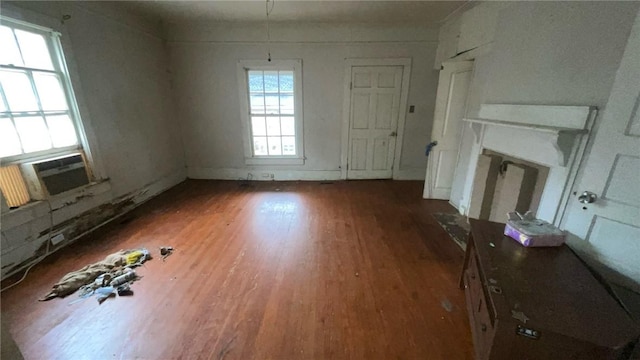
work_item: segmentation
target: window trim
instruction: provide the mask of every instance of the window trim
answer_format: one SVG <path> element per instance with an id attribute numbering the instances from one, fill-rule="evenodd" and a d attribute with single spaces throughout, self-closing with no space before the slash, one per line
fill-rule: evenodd
<path id="1" fill-rule="evenodd" d="M 237 66 L 237 72 L 241 117 L 243 140 L 243 145 L 246 165 L 303 165 L 305 160 L 304 151 L 303 127 L 302 72 L 302 62 L 299 58 L 294 60 L 273 60 L 269 62 L 265 60 L 239 60 Z M 294 113 L 296 146 L 297 154 L 293 156 L 289 155 L 253 155 L 253 153 L 249 99 L 248 70 L 293 70 L 294 74 Z"/>
<path id="2" fill-rule="evenodd" d="M 0 159 L 3 165 L 20 163 L 37 160 L 45 159 L 77 152 L 90 153 L 86 133 L 82 122 L 76 97 L 73 89 L 71 77 L 62 46 L 61 38 L 62 34 L 59 32 L 47 27 L 6 16 L 0 14 L 0 22 L 7 26 L 17 29 L 39 34 L 45 38 L 54 68 L 54 70 L 39 69 L 34 69 L 38 72 L 49 73 L 58 75 L 67 101 L 68 110 L 63 113 L 68 113 L 73 123 L 76 136 L 78 143 L 75 145 L 38 151 L 3 157 Z M 34 70 L 33 68 L 18 66 L 2 66 L 2 68 L 11 70 L 12 69 L 30 72 Z M 14 112 L 20 116 L 26 116 L 27 113 L 34 115 L 40 114 L 40 111 L 33 112 Z"/>

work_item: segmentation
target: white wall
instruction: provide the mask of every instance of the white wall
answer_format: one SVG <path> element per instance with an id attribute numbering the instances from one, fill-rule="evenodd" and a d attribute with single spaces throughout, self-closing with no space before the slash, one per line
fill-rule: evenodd
<path id="1" fill-rule="evenodd" d="M 412 58 L 412 64 L 408 104 L 417 106 L 414 114 L 407 114 L 399 176 L 404 178 L 423 179 L 426 166 L 424 147 L 430 135 L 438 73 L 432 69 L 437 45 L 437 30 L 419 27 L 398 27 L 322 24 L 272 24 L 271 54 L 274 59 L 302 59 L 305 155 L 307 159 L 304 165 L 279 167 L 245 166 L 242 139 L 236 70 L 238 59 L 266 59 L 267 53 L 264 24 L 238 23 L 217 24 L 174 24 L 168 27 L 169 42 L 179 113 L 182 124 L 189 178 L 231 178 L 246 177 L 249 172 L 259 178 L 262 172 L 275 173 L 276 179 L 334 179 L 340 176 L 340 163 L 344 68 L 344 58 Z"/>
<path id="2" fill-rule="evenodd" d="M 138 203 L 186 178 L 182 142 L 170 85 L 168 59 L 159 24 L 121 12 L 111 4 L 96 3 L 46 2 L 26 2 L 12 3 L 2 2 L 2 14 L 52 28 L 62 33 L 63 48 L 92 152 L 95 158 L 95 169 L 100 178 L 108 180 L 81 193 L 66 197 L 64 201 L 52 201 L 53 213 L 50 217 L 48 205 L 41 202 L 2 214 L 2 272 L 3 276 L 44 254 L 49 228 L 54 227 L 54 232 L 65 234 L 70 241 L 76 235 L 131 208 Z M 72 16 L 63 25 L 60 21 L 65 14 Z"/>
<path id="3" fill-rule="evenodd" d="M 476 116 L 481 103 L 512 103 L 556 105 L 592 105 L 601 108 L 605 106 L 636 13 L 640 3 L 634 2 L 524 2 L 513 4 L 500 12 L 491 51 L 487 56 L 477 59 L 474 82 L 469 107 L 469 116 Z"/>

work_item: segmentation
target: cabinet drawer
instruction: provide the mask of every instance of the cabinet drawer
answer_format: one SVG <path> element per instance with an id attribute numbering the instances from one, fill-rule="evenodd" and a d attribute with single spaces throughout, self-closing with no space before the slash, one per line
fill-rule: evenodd
<path id="1" fill-rule="evenodd" d="M 471 256 L 468 269 L 466 271 L 468 279 L 468 289 L 467 289 L 470 293 L 471 304 L 473 308 L 476 308 L 481 300 L 484 301 L 484 293 L 482 288 L 483 286 L 482 282 L 480 278 L 476 260 L 475 261 L 475 256 Z"/>
<path id="2" fill-rule="evenodd" d="M 494 331 L 490 319 L 489 313 L 487 308 L 488 304 L 484 301 L 484 297 L 482 297 L 474 310 L 476 311 L 475 318 L 475 327 L 476 327 L 478 343 L 481 359 L 488 358 L 491 347 Z"/>

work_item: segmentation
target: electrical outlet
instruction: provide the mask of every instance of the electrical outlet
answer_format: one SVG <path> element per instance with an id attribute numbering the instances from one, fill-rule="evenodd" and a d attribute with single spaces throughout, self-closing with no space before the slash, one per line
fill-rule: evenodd
<path id="1" fill-rule="evenodd" d="M 65 240 L 64 234 L 60 233 L 52 237 L 51 238 L 51 242 L 54 246 Z"/>

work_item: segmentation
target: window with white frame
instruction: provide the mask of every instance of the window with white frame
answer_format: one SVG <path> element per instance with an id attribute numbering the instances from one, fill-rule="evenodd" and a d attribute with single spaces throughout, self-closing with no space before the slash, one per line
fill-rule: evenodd
<path id="1" fill-rule="evenodd" d="M 247 61 L 240 62 L 240 78 L 244 104 L 243 117 L 245 132 L 245 155 L 249 164 L 301 164 L 303 160 L 301 94 L 300 78 L 301 74 L 301 61 L 274 61 L 270 63 L 265 62 Z"/>
<path id="2" fill-rule="evenodd" d="M 77 116 L 73 106 L 74 102 L 70 84 L 63 58 L 59 35 L 53 31 L 2 17 L 0 28 L 0 160 L 20 160 L 48 154 L 62 153 L 80 148 L 77 124 Z"/>

